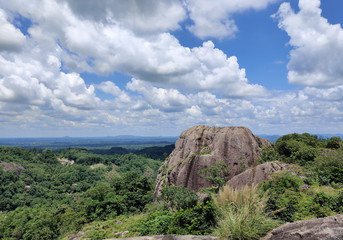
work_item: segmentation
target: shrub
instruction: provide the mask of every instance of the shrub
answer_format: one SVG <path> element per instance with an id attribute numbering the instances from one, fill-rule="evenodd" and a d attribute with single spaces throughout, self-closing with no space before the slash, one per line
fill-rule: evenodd
<path id="1" fill-rule="evenodd" d="M 276 212 L 275 215 L 278 218 L 283 221 L 294 221 L 294 215 L 298 208 L 298 204 L 299 200 L 302 196 L 300 192 L 300 186 L 304 184 L 301 178 L 293 175 L 289 172 L 282 172 L 284 173 L 275 174 L 272 179 L 262 184 L 261 187 L 264 191 L 268 192 L 269 198 L 267 202 L 267 210 Z"/>
<path id="2" fill-rule="evenodd" d="M 211 183 L 216 185 L 215 193 L 216 192 L 218 192 L 220 187 L 221 187 L 228 181 L 229 173 L 230 169 L 229 168 L 225 162 L 216 162 L 211 166 L 200 170 L 198 174 L 203 177 L 204 177 L 211 182 Z"/>
<path id="3" fill-rule="evenodd" d="M 320 192 L 316 194 L 313 199 L 313 203 L 311 206 L 311 211 L 316 217 L 320 217 L 319 218 L 328 216 L 333 215 L 336 213 L 332 210 L 335 210 L 337 207 L 337 202 L 338 198 L 334 196 L 330 196 L 323 192 Z"/>
<path id="4" fill-rule="evenodd" d="M 212 201 L 207 201 L 207 202 L 198 204 L 192 207 L 184 209 L 180 209 L 175 212 L 171 212 L 167 210 L 156 210 L 149 213 L 141 222 L 141 227 L 140 231 L 141 235 L 148 235 L 171 234 L 179 234 L 184 235 L 188 234 L 197 235 L 209 234 L 213 229 L 216 219 L 216 209 Z"/>
<path id="5" fill-rule="evenodd" d="M 152 235 L 156 235 L 167 234 L 170 225 L 172 220 L 172 212 L 171 212 L 167 210 L 155 210 L 157 211 L 150 212 L 149 215 L 141 220 L 140 234 L 143 236 Z"/>
<path id="6" fill-rule="evenodd" d="M 216 207 L 212 201 L 206 201 L 208 202 L 198 204 L 192 208 L 185 209 L 181 209 L 173 215 L 172 221 L 167 233 L 170 234 L 185 234 L 200 235 L 204 235 L 208 234 L 212 231 L 216 221 Z"/>
<path id="7" fill-rule="evenodd" d="M 342 145 L 342 139 L 339 137 L 332 137 L 328 139 L 326 147 L 332 149 L 339 149 Z"/>
<path id="8" fill-rule="evenodd" d="M 267 162 L 276 161 L 280 159 L 280 155 L 279 154 L 275 149 L 274 147 L 266 146 L 267 147 L 263 147 L 257 163 L 260 164 Z"/>
<path id="9" fill-rule="evenodd" d="M 268 198 L 267 193 L 263 194 L 258 190 L 256 186 L 246 186 L 240 190 L 234 189 L 228 186 L 226 186 L 220 190 L 217 196 L 213 196 L 216 207 L 217 206 L 219 213 L 217 227 L 214 234 L 222 238 L 229 239 L 258 239 L 265 235 L 269 231 L 278 226 L 279 222 L 267 216 L 265 209 Z"/>
<path id="10" fill-rule="evenodd" d="M 335 190 L 329 190 L 324 187 L 310 187 L 306 190 L 301 190 L 300 186 L 304 184 L 300 177 L 294 176 L 287 172 L 285 173 L 277 174 L 270 180 L 262 184 L 262 188 L 269 193 L 269 199 L 267 202 L 267 207 L 268 211 L 273 211 L 275 212 L 274 216 L 285 222 L 291 222 L 316 217 L 324 217 L 343 212 L 343 193 L 339 193 Z"/>
<path id="11" fill-rule="evenodd" d="M 185 209 L 194 207 L 197 203 L 198 201 L 198 197 L 195 191 L 189 190 L 182 186 L 166 186 L 162 189 L 160 197 L 159 198 L 160 202 L 162 200 L 171 210 L 176 211 L 180 210 L 181 209 Z"/>
<path id="12" fill-rule="evenodd" d="M 282 158 L 288 162 L 293 163 L 298 163 L 304 165 L 313 160 L 318 154 L 318 147 L 320 144 L 320 140 L 315 135 L 311 135 L 307 133 L 299 134 L 294 133 L 294 134 L 285 135 L 281 137 L 277 140 L 275 144 L 275 148 Z"/>
<path id="13" fill-rule="evenodd" d="M 343 183 L 343 151 L 341 150 L 335 150 L 320 155 L 316 158 L 313 167 L 314 172 L 317 173 L 318 179 L 321 184 L 329 184 L 332 182 L 339 183 Z"/>

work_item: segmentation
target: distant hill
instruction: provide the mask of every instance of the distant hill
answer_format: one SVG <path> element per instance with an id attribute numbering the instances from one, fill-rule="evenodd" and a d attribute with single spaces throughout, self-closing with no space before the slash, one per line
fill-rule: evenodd
<path id="1" fill-rule="evenodd" d="M 163 147 L 150 147 L 140 150 L 133 152 L 136 154 L 142 154 L 146 156 L 147 157 L 154 159 L 165 160 L 167 156 L 169 156 L 172 151 L 174 150 L 175 146 L 174 144 L 170 144 Z"/>
<path id="2" fill-rule="evenodd" d="M 281 137 L 281 135 L 271 135 L 259 134 L 261 135 L 257 135 L 260 137 L 268 140 L 273 143 L 275 143 L 277 139 Z"/>
<path id="3" fill-rule="evenodd" d="M 159 136 L 155 137 L 147 136 L 139 136 L 123 135 L 125 136 L 103 137 L 84 137 L 80 138 L 76 137 L 46 138 L 0 138 L 0 146 L 9 146 L 22 147 L 27 149 L 30 148 L 40 148 L 45 149 L 58 150 L 64 148 L 73 147 L 96 148 L 105 147 L 112 148 L 110 147 L 129 145 L 129 146 L 138 145 L 165 145 L 174 144 L 178 137 L 165 137 Z"/>
<path id="4" fill-rule="evenodd" d="M 142 149 L 138 150 L 133 149 L 129 149 L 121 147 L 113 147 L 109 149 L 90 149 L 90 151 L 99 154 L 105 154 L 109 155 L 116 154 L 124 154 L 133 153 L 139 155 L 144 155 L 145 157 L 152 158 L 152 159 L 164 161 L 166 158 L 172 152 L 176 145 L 172 144 L 168 144 L 170 145 L 160 146 L 146 147 Z"/>

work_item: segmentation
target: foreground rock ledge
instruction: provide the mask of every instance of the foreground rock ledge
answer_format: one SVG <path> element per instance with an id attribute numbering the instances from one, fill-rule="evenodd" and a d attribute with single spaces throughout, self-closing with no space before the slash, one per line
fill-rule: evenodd
<path id="1" fill-rule="evenodd" d="M 343 240 L 343 214 L 323 218 L 300 221 L 292 223 L 288 223 L 277 228 L 271 231 L 263 240 L 323 240 Z"/>
<path id="2" fill-rule="evenodd" d="M 210 236 L 206 236 L 188 235 L 159 235 L 155 236 L 147 236 L 137 237 L 125 238 L 121 238 L 119 239 L 132 240 L 219 240 L 219 238 Z M 118 238 L 113 238 L 111 239 L 103 239 L 106 240 L 113 240 Z"/>
<path id="3" fill-rule="evenodd" d="M 199 125 L 183 131 L 175 144 L 175 148 L 161 168 L 157 179 L 157 183 L 155 191 L 155 199 L 159 194 L 163 184 L 182 186 L 192 190 L 198 191 L 204 188 L 210 187 L 214 184 L 203 177 L 199 176 L 199 171 L 209 167 L 218 162 L 225 162 L 230 169 L 229 179 L 250 167 L 257 161 L 263 146 L 272 144 L 267 140 L 254 136 L 248 128 L 242 127 L 211 127 L 203 125 Z"/>

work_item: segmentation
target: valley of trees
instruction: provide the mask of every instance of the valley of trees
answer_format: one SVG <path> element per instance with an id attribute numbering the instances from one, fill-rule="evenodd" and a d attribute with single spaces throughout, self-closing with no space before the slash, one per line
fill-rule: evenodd
<path id="1" fill-rule="evenodd" d="M 294 170 L 276 174 L 272 180 L 264 182 L 257 187 L 247 187 L 240 191 L 223 187 L 224 175 L 218 174 L 211 168 L 200 173 L 218 185 L 214 193 L 200 200 L 196 193 L 179 186 L 164 187 L 157 203 L 152 201 L 156 177 L 162 163 L 172 150 L 173 146 L 147 148 L 133 153 L 118 148 L 92 151 L 80 148 L 67 148 L 56 151 L 37 149 L 27 149 L 6 146 L 0 147 L 0 239 L 12 240 L 17 239 L 69 239 L 77 234 L 82 239 L 97 239 L 121 237 L 122 231 L 128 231 L 124 237 L 165 234 L 175 234 L 214 235 L 230 239 L 257 239 L 282 223 L 343 213 L 343 142 L 338 136 L 326 139 L 305 133 L 284 135 L 275 142 L 274 147 L 264 148 L 258 163 L 262 163 L 276 160 L 294 165 Z"/>

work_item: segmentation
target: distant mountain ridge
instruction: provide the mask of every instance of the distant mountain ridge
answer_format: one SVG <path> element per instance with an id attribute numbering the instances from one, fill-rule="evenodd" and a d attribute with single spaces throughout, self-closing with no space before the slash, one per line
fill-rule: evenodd
<path id="1" fill-rule="evenodd" d="M 123 136 L 103 137 L 70 137 L 48 138 L 0 138 L 0 145 L 5 146 L 13 146 L 27 148 L 41 148 L 58 149 L 72 147 L 85 147 L 89 148 L 96 147 L 107 147 L 125 145 L 143 145 L 147 144 L 154 145 L 165 145 L 174 144 L 178 137 L 174 137 L 152 136 L 143 136 L 121 135 Z"/>
<path id="2" fill-rule="evenodd" d="M 54 137 L 22 138 L 0 138 L 0 146 L 13 146 L 27 148 L 50 148 L 57 149 L 69 147 L 89 147 L 112 146 L 126 145 L 155 144 L 174 144 L 178 138 L 177 136 L 146 136 L 124 135 L 119 135 L 117 136 L 93 137 L 71 137 L 67 136 L 61 137 Z M 277 139 L 281 137 L 282 135 L 255 134 L 255 135 L 275 143 Z M 343 139 L 343 134 L 310 134 L 320 137 L 324 138 L 339 137 Z"/>

